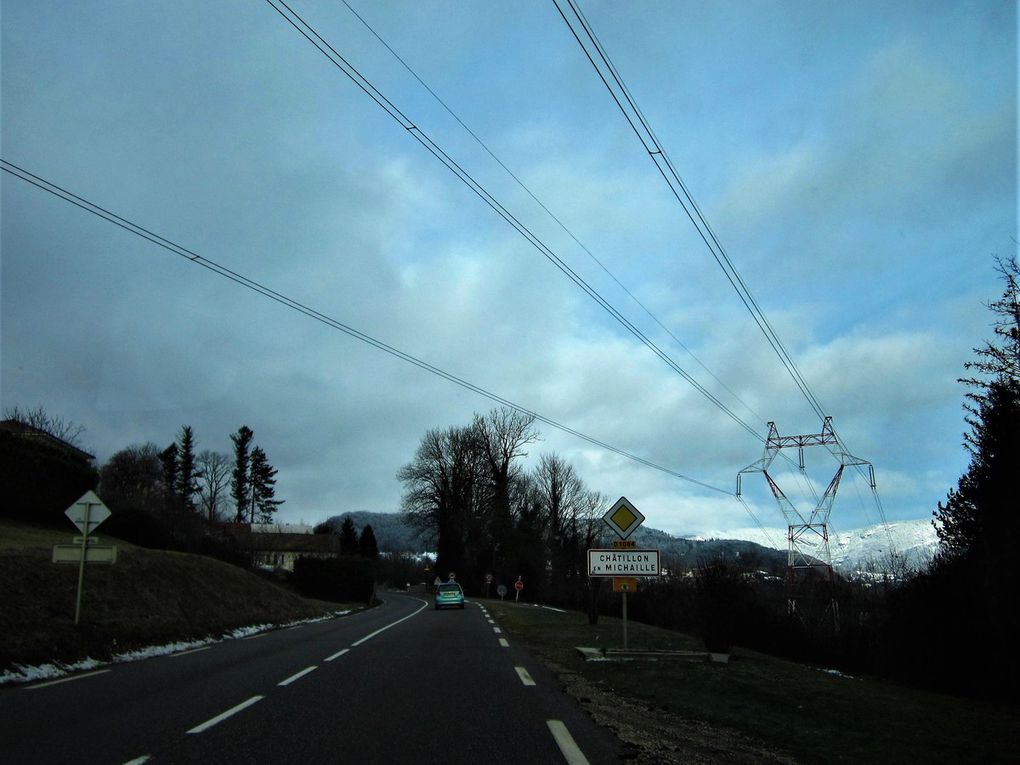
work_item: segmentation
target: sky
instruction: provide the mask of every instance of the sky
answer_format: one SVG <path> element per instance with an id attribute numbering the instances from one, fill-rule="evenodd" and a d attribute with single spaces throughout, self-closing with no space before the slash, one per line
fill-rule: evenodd
<path id="1" fill-rule="evenodd" d="M 646 524 L 675 534 L 734 535 L 749 527 L 786 525 L 760 474 L 744 476 L 742 505 L 733 495 L 737 471 L 761 458 L 769 420 L 785 435 L 820 433 L 822 423 L 762 334 L 550 0 L 521 2 L 291 2 L 290 6 L 408 118 L 414 129 L 397 123 L 266 2 L 60 2 L 5 0 L 2 7 L 1 158 L 366 335 L 557 423 L 672 471 L 665 473 L 545 424 L 525 463 L 556 452 L 611 502 L 624 495 L 646 516 Z M 994 257 L 1017 257 L 1017 10 L 1012 2 L 582 2 L 578 4 L 720 242 L 851 453 L 875 465 L 877 501 L 860 473 L 848 470 L 831 513 L 834 530 L 929 516 L 966 469 L 963 366 L 992 334 L 987 302 L 1002 294 Z M 247 424 L 278 471 L 279 521 L 313 523 L 346 511 L 398 512 L 402 487 L 396 477 L 429 429 L 465 425 L 497 404 L 241 286 L 4 172 L 0 180 L 0 406 L 44 409 L 86 427 L 80 443 L 102 462 L 129 444 L 171 444 L 183 424 L 192 425 L 198 448 L 230 453 L 230 434 Z M 427 136 L 578 276 L 718 401 L 717 405 L 636 339 L 413 137 Z M 839 466 L 827 451 L 806 449 L 804 475 L 777 459 L 777 481 L 799 509 L 810 509 Z"/>

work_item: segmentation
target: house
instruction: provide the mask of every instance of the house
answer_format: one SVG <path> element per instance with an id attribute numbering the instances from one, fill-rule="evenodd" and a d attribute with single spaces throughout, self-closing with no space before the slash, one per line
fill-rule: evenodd
<path id="1" fill-rule="evenodd" d="M 93 463 L 95 456 L 60 438 L 17 419 L 0 420 L 0 483 L 4 488 L 4 502 L 0 504 L 0 515 L 35 520 L 53 520 L 87 490 L 95 488 L 98 480 L 98 473 Z"/>
<path id="2" fill-rule="evenodd" d="M 329 534 L 315 534 L 276 532 L 264 532 L 252 531 L 251 535 L 255 565 L 264 568 L 279 570 L 293 571 L 295 561 L 300 557 L 309 557 L 326 558 L 338 556 L 340 552 L 339 537 Z"/>
<path id="3" fill-rule="evenodd" d="M 66 454 L 89 464 L 96 456 L 87 452 L 62 439 L 55 436 L 43 430 L 16 419 L 0 420 L 0 433 L 8 433 L 29 443 L 37 443 L 57 449 Z"/>

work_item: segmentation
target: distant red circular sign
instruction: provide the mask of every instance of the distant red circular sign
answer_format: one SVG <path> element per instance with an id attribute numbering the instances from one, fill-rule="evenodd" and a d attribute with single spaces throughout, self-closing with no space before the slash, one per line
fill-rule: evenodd
<path id="1" fill-rule="evenodd" d="M 519 591 L 524 589 L 524 585 L 523 581 L 518 580 L 515 584 L 515 589 Z"/>
<path id="2" fill-rule="evenodd" d="M 486 583 L 491 583 L 493 580 L 493 576 L 490 572 L 485 575 L 485 579 Z"/>

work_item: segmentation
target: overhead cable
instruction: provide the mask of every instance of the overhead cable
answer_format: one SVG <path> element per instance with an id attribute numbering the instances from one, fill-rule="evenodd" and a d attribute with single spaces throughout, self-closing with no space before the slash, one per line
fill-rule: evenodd
<path id="1" fill-rule="evenodd" d="M 764 424 L 765 418 L 760 415 L 698 358 L 690 348 L 685 344 L 630 290 L 607 267 L 525 183 L 493 151 L 486 143 L 439 95 L 365 19 L 347 0 L 340 0 L 358 20 L 401 65 L 466 132 L 557 225 L 563 232 L 567 234 L 610 279 L 650 318 L 686 352 L 690 357 L 728 393 L 748 411 Z"/>
<path id="2" fill-rule="evenodd" d="M 767 318 L 691 195 L 665 150 L 619 74 L 592 28 L 574 0 L 564 0 L 578 23 L 573 23 L 561 6 L 560 0 L 552 0 L 565 23 L 652 161 L 742 302 L 814 412 L 823 420 L 826 413 L 797 366 L 791 355 Z"/>
<path id="3" fill-rule="evenodd" d="M 653 469 L 712 491 L 732 495 L 729 491 L 691 477 L 609 444 L 516 403 L 375 338 L 246 276 L 197 253 L 10 162 L 0 158 L 0 169 L 9 174 L 189 261 L 252 291 L 412 365 L 497 403 L 533 417 L 538 421 L 601 448 Z"/>
<path id="4" fill-rule="evenodd" d="M 760 434 L 688 373 L 671 357 L 621 313 L 579 275 L 437 144 L 283 0 L 266 0 L 285 20 L 416 140 L 566 276 L 614 319 L 728 417 L 756 439 L 764 440 Z"/>

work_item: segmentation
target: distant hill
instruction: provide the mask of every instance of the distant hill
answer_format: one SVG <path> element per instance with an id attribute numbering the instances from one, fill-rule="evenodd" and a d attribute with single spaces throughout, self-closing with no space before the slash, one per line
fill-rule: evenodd
<path id="1" fill-rule="evenodd" d="M 338 531 L 346 517 L 350 516 L 359 535 L 365 525 L 371 525 L 380 552 L 404 552 L 421 553 L 434 551 L 436 545 L 422 538 L 419 532 L 408 524 L 402 513 L 386 513 L 363 511 L 356 511 L 330 517 L 325 522 Z"/>
<path id="2" fill-rule="evenodd" d="M 830 533 L 830 552 L 834 569 L 845 575 L 853 575 L 859 572 L 873 574 L 915 572 L 923 569 L 932 560 L 937 548 L 937 537 L 929 519 L 916 519 L 877 524 L 861 528 Z M 735 530 L 727 533 L 737 538 L 768 545 L 786 540 L 786 530 L 777 528 L 762 529 L 753 528 Z"/>
<path id="3" fill-rule="evenodd" d="M 641 527 L 631 535 L 638 547 L 659 549 L 663 567 L 692 568 L 709 561 L 721 561 L 753 567 L 772 573 L 779 573 L 785 570 L 787 563 L 786 550 L 777 550 L 750 540 L 736 539 L 697 539 L 673 536 L 663 531 L 648 527 Z"/>
<path id="4" fill-rule="evenodd" d="M 639 547 L 659 549 L 664 567 L 690 568 L 711 560 L 722 560 L 752 565 L 770 572 L 784 571 L 786 564 L 786 553 L 748 540 L 698 539 L 679 538 L 657 529 L 642 526 L 631 537 Z M 326 522 L 338 530 L 345 517 L 350 516 L 359 534 L 365 525 L 371 525 L 381 552 L 404 552 L 421 553 L 435 551 L 434 542 L 422 538 L 418 531 L 407 524 L 402 514 L 358 511 L 330 517 Z"/>
<path id="5" fill-rule="evenodd" d="M 830 550 L 834 567 L 844 573 L 851 573 L 859 571 L 881 573 L 902 566 L 908 571 L 919 571 L 929 564 L 936 551 L 938 542 L 936 532 L 929 519 L 912 520 L 891 522 L 886 525 L 880 524 L 837 534 L 830 544 Z M 895 560 L 890 561 L 890 550 L 895 554 Z"/>

